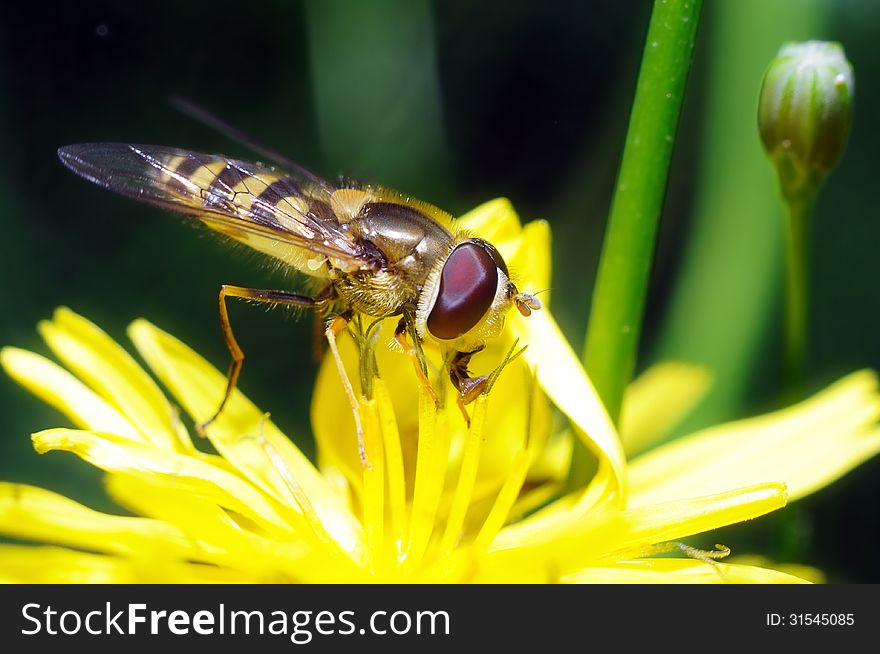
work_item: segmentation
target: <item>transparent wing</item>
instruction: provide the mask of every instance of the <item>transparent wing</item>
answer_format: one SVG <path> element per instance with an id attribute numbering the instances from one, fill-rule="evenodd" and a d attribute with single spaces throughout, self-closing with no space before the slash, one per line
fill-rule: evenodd
<path id="1" fill-rule="evenodd" d="M 114 143 L 90 143 L 65 146 L 58 150 L 59 158 L 69 169 L 93 183 L 138 201 L 150 204 L 196 219 L 217 231 L 282 260 L 291 258 L 284 251 L 285 245 L 303 249 L 328 257 L 334 266 L 348 271 L 376 268 L 377 262 L 349 234 L 345 225 L 340 225 L 331 207 L 332 186 L 312 174 L 292 174 L 254 163 L 172 148 Z"/>

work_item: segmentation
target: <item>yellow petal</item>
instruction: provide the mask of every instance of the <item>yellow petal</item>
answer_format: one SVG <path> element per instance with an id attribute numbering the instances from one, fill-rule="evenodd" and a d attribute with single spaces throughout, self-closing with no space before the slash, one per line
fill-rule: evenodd
<path id="1" fill-rule="evenodd" d="M 528 541 L 520 538 L 513 549 L 499 549 L 513 542 L 496 539 L 487 558 L 486 571 L 491 575 L 493 569 L 537 566 L 561 575 L 594 565 L 603 565 L 615 558 L 628 559 L 650 553 L 654 544 L 679 540 L 688 536 L 756 517 L 785 506 L 785 489 L 781 484 L 766 484 L 706 497 L 701 497 L 622 511 L 609 507 L 595 509 L 580 520 L 557 529 L 531 533 Z"/>
<path id="2" fill-rule="evenodd" d="M 511 473 L 503 484 L 493 505 L 482 527 L 476 537 L 473 544 L 474 550 L 478 553 L 484 552 L 490 545 L 507 520 L 513 506 L 525 480 L 528 467 L 529 455 L 528 450 L 522 449 L 518 454 L 511 469 Z"/>
<path id="3" fill-rule="evenodd" d="M 208 428 L 208 436 L 218 451 L 257 487 L 280 502 L 292 504 L 290 481 L 298 485 L 311 506 L 296 506 L 303 513 L 313 508 L 317 516 L 316 528 L 326 530 L 336 542 L 355 557 L 363 557 L 363 534 L 359 524 L 348 508 L 343 498 L 332 488 L 300 450 L 252 403 L 236 388 L 219 417 Z M 129 326 L 129 335 L 150 367 L 188 413 L 198 422 L 205 421 L 214 414 L 225 391 L 226 377 L 183 343 L 143 319 L 138 319 Z M 286 470 L 279 471 L 272 460 L 274 453 Z"/>
<path id="4" fill-rule="evenodd" d="M 654 365 L 640 375 L 626 390 L 622 406 L 620 425 L 620 434 L 626 453 L 630 457 L 647 449 L 668 433 L 689 413 L 704 396 L 711 384 L 711 375 L 705 367 L 681 362 L 665 362 Z"/>
<path id="5" fill-rule="evenodd" d="M 438 507 L 443 490 L 447 467 L 450 434 L 445 414 L 437 411 L 434 401 L 427 392 L 420 389 L 419 410 L 421 414 L 418 451 L 407 554 L 408 565 L 414 566 L 419 564 L 428 545 L 435 526 Z"/>
<path id="6" fill-rule="evenodd" d="M 147 583 L 253 583 L 260 580 L 240 574 L 236 571 L 210 566 L 171 561 L 165 559 L 149 560 L 84 553 L 57 547 L 41 547 L 0 545 L 0 582 L 13 583 Z"/>
<path id="7" fill-rule="evenodd" d="M 565 583 L 602 584 L 656 584 L 728 583 L 745 584 L 801 584 L 810 582 L 796 576 L 775 570 L 747 565 L 720 563 L 711 564 L 690 559 L 663 558 L 665 559 L 643 559 L 620 561 L 606 567 L 589 567 L 563 576 L 560 580 Z"/>
<path id="8" fill-rule="evenodd" d="M 457 227 L 472 233 L 497 245 L 496 241 L 508 240 L 519 236 L 520 222 L 517 214 L 510 201 L 506 198 L 496 198 L 482 204 L 461 216 L 456 221 Z"/>
<path id="9" fill-rule="evenodd" d="M 566 429 L 549 438 L 544 446 L 540 450 L 528 473 L 528 480 L 537 482 L 546 480 L 561 481 L 565 479 L 569 471 L 574 443 L 574 436 L 570 430 Z"/>
<path id="10" fill-rule="evenodd" d="M 362 399 L 360 406 L 360 419 L 363 426 L 363 446 L 367 464 L 363 468 L 363 522 L 366 534 L 371 566 L 373 570 L 380 570 L 385 561 L 385 473 L 385 458 L 378 404 L 375 398 L 368 400 Z"/>
<path id="11" fill-rule="evenodd" d="M 606 463 L 600 466 L 594 477 L 585 488 L 564 495 L 523 519 L 503 528 L 491 545 L 492 549 L 500 550 L 518 548 L 549 541 L 566 531 L 572 525 L 578 523 L 594 512 L 613 502 L 607 491 L 611 483 L 612 474 L 610 465 Z"/>
<path id="12" fill-rule="evenodd" d="M 169 524 L 152 519 L 110 515 L 93 510 L 61 495 L 36 487 L 0 481 L 0 533 L 16 538 L 62 544 L 80 548 L 112 553 L 161 552 L 166 556 L 178 556 L 184 558 L 193 554 L 193 550 L 181 532 Z"/>
<path id="13" fill-rule="evenodd" d="M 711 428 L 662 446 L 637 458 L 630 466 L 631 492 L 628 505 L 640 506 L 698 495 L 717 493 L 729 489 L 770 481 L 785 483 L 791 499 L 797 499 L 835 480 L 860 463 L 880 452 L 880 431 L 876 424 L 880 409 L 876 375 L 864 371 L 850 375 L 812 398 L 790 408 L 763 416 Z"/>
<path id="14" fill-rule="evenodd" d="M 314 547 L 295 534 L 286 534 L 280 538 L 272 538 L 240 516 L 235 517 L 209 500 L 183 493 L 167 480 L 157 477 L 140 478 L 127 475 L 111 474 L 107 476 L 107 491 L 121 505 L 140 514 L 162 520 L 175 526 L 198 548 L 198 554 L 188 558 L 234 569 L 261 579 L 282 582 L 354 581 L 359 578 L 359 572 L 348 559 L 334 554 L 331 548 Z"/>
<path id="15" fill-rule="evenodd" d="M 270 531 L 277 533 L 289 533 L 292 527 L 281 515 L 282 508 L 242 479 L 199 459 L 149 445 L 133 443 L 116 435 L 68 429 L 51 429 L 32 435 L 34 447 L 41 454 L 51 450 L 61 450 L 73 452 L 88 462 L 106 471 L 134 475 L 159 476 L 176 482 L 181 492 L 194 494 L 208 499 L 251 518 Z"/>
<path id="16" fill-rule="evenodd" d="M 742 566 L 750 566 L 773 570 L 800 578 L 810 583 L 819 584 L 827 583 L 827 578 L 824 572 L 814 567 L 802 564 L 788 563 L 776 563 L 764 556 L 756 554 L 742 554 L 725 559 L 725 562 Z"/>
<path id="17" fill-rule="evenodd" d="M 393 539 L 397 543 L 403 543 L 407 527 L 405 470 L 401 448 L 399 431 L 393 411 L 390 394 L 383 380 L 378 378 L 374 382 L 376 400 L 380 417 L 383 445 L 387 467 L 387 476 L 389 508 Z"/>
<path id="18" fill-rule="evenodd" d="M 174 410 L 155 383 L 133 358 L 105 333 L 92 323 L 64 307 L 56 310 L 51 321 L 41 321 L 39 331 L 53 352 L 69 369 L 121 412 L 140 432 L 147 441 L 171 450 L 190 452 L 194 449 Z"/>
<path id="19" fill-rule="evenodd" d="M 122 558 L 81 552 L 58 547 L 46 546 L 39 547 L 10 545 L 0 545 L 0 582 L 17 584 L 32 583 L 74 583 L 78 584 L 111 583 L 133 583 L 137 580 L 128 563 Z"/>
<path id="20" fill-rule="evenodd" d="M 593 385 L 586 375 L 579 361 L 548 311 L 540 310 L 526 318 L 518 315 L 512 316 L 509 322 L 511 330 L 527 347 L 523 356 L 535 369 L 539 382 L 550 399 L 573 423 L 579 436 L 601 461 L 607 462 L 613 472 L 607 492 L 622 501 L 625 492 L 626 466 L 624 453 L 616 431 Z"/>
<path id="21" fill-rule="evenodd" d="M 549 224 L 541 219 L 526 224 L 513 242 L 501 241 L 496 245 L 510 268 L 513 279 L 520 291 L 532 294 L 538 294 L 545 310 L 549 309 L 552 264 L 551 253 L 551 232 Z"/>
<path id="22" fill-rule="evenodd" d="M 600 514 L 586 522 L 594 522 L 584 526 L 594 536 L 600 536 L 604 541 L 604 552 L 637 549 L 653 544 L 676 540 L 754 518 L 785 506 L 787 498 L 784 484 L 769 483 L 746 487 L 713 495 L 696 497 L 617 512 L 607 512 L 607 517 Z"/>
<path id="23" fill-rule="evenodd" d="M 484 441 L 483 430 L 485 419 L 487 396 L 481 394 L 474 404 L 471 423 L 462 459 L 461 465 L 443 535 L 440 544 L 440 550 L 445 554 L 451 551 L 459 539 L 468 509 L 472 503 L 472 497 Z"/>
<path id="24" fill-rule="evenodd" d="M 7 374 L 38 397 L 59 410 L 78 426 L 86 429 L 111 432 L 135 441 L 147 442 L 145 438 L 119 411 L 65 370 L 51 361 L 35 353 L 12 347 L 5 347 L 0 352 L 0 363 Z"/>

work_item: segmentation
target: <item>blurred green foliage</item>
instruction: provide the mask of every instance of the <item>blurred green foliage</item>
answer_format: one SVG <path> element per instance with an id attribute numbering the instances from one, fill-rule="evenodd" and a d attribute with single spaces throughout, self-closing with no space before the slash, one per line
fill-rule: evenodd
<path id="1" fill-rule="evenodd" d="M 457 213 L 498 195 L 510 196 L 524 219 L 548 218 L 554 229 L 554 311 L 573 344 L 582 342 L 604 225 L 622 147 L 650 3 L 564 0 L 555 3 L 400 0 L 237 3 L 121 3 L 106 1 L 43 6 L 21 3 L 6 9 L 0 31 L 0 261 L 5 282 L 0 297 L 0 342 L 45 352 L 33 326 L 61 303 L 83 313 L 124 343 L 124 325 L 140 315 L 171 331 L 223 368 L 228 360 L 216 318 L 216 294 L 220 283 L 296 289 L 297 285 L 240 250 L 230 250 L 179 220 L 97 189 L 64 170 L 53 153 L 60 144 L 99 140 L 162 144 L 253 158 L 250 152 L 171 109 L 168 99 L 176 94 L 201 105 L 330 179 L 342 173 L 400 188 Z M 842 41 L 857 77 L 853 132 L 847 152 L 820 196 L 813 227 L 810 384 L 814 389 L 859 366 L 880 368 L 880 294 L 876 282 L 876 244 L 880 239 L 874 166 L 880 133 L 870 120 L 880 102 L 880 60 L 875 56 L 880 20 L 880 4 L 864 1 L 759 2 L 706 2 L 663 216 L 638 366 L 669 355 L 712 363 L 718 382 L 716 393 L 691 427 L 779 406 L 781 208 L 774 194 L 772 169 L 761 154 L 753 113 L 763 68 L 784 40 L 818 38 Z M 880 581 L 872 547 L 880 534 L 878 461 L 761 525 L 753 523 L 718 537 L 734 547 L 820 565 L 836 580 Z M 248 356 L 240 386 L 308 451 L 311 447 L 307 413 L 315 367 L 311 357 L 311 320 L 241 305 L 231 309 L 236 332 Z M 96 471 L 64 454 L 35 455 L 26 436 L 37 429 L 64 424 L 63 417 L 0 376 L 0 478 L 44 485 L 105 509 Z"/>
<path id="2" fill-rule="evenodd" d="M 657 350 L 658 357 L 682 357 L 708 363 L 719 376 L 703 407 L 681 428 L 690 429 L 723 420 L 741 408 L 743 400 L 757 397 L 749 394 L 756 375 L 778 375 L 774 362 L 760 367 L 762 347 L 781 354 L 780 326 L 784 211 L 776 187 L 776 175 L 761 146 L 757 129 L 757 101 L 763 74 L 782 42 L 823 36 L 830 4 L 813 0 L 782 0 L 774 3 L 746 0 L 715 6 L 714 21 L 704 25 L 705 57 L 696 64 L 702 67 L 705 92 L 701 129 L 696 134 L 704 139 L 696 157 L 700 172 L 693 193 L 693 224 L 680 257 L 680 275 L 665 308 L 666 315 Z"/>

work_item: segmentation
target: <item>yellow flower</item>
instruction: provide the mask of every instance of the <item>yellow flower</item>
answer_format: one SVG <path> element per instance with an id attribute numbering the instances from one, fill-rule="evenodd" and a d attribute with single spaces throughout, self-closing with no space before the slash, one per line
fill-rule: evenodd
<path id="1" fill-rule="evenodd" d="M 437 405 L 417 383 L 408 358 L 381 345 L 375 349 L 379 373 L 371 398 L 359 400 L 367 463 L 361 463 L 352 415 L 331 359 L 323 361 L 313 399 L 312 422 L 319 452 L 316 466 L 238 390 L 206 434 L 217 453 L 197 449 L 172 403 L 134 359 L 95 325 L 63 308 L 39 330 L 66 369 L 37 354 L 7 346 L 0 359 L 9 375 L 64 413 L 78 428 L 47 429 L 32 436 L 36 451 L 68 450 L 105 471 L 108 494 L 136 517 L 103 514 L 54 493 L 22 484 L 0 483 L 0 534 L 47 546 L 0 545 L 0 580 L 16 582 L 412 581 L 427 582 L 798 582 L 799 577 L 759 566 L 707 562 L 711 555 L 682 547 L 679 559 L 658 556 L 674 541 L 768 513 L 832 481 L 880 450 L 880 397 L 873 373 L 857 372 L 797 406 L 770 415 L 712 428 L 655 448 L 627 463 L 626 457 L 647 449 L 687 412 L 709 384 L 705 371 L 679 363 L 654 367 L 632 385 L 625 401 L 621 441 L 578 361 L 546 308 L 525 319 L 512 311 L 504 334 L 472 362 L 484 374 L 498 365 L 517 339 L 528 349 L 504 368 L 492 390 L 474 403 L 469 428 L 453 400 Z M 225 386 L 225 376 L 176 339 L 141 318 L 128 328 L 136 349 L 179 406 L 197 423 L 212 415 Z M 522 227 L 508 202 L 496 199 L 460 219 L 463 227 L 496 244 L 525 289 L 549 288 L 550 250 L 548 225 L 537 220 Z M 597 457 L 597 473 L 585 488 L 560 496 L 574 438 L 581 438 Z M 351 339 L 342 339 L 339 346 L 351 380 L 358 390 L 357 351 Z M 554 431 L 554 406 L 566 416 L 569 428 Z"/>

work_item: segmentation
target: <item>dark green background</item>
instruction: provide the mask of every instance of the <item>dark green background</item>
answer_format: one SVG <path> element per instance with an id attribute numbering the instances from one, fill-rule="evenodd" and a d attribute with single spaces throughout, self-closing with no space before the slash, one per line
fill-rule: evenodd
<path id="1" fill-rule="evenodd" d="M 332 2 L 26 4 L 5 8 L 0 30 L 0 245 L 0 342 L 45 352 L 33 326 L 62 303 L 92 319 L 123 342 L 126 323 L 141 315 L 185 340 L 221 367 L 228 361 L 215 314 L 219 283 L 297 288 L 244 253 L 227 249 L 176 219 L 95 188 L 64 170 L 53 153 L 59 145 L 89 140 L 153 143 L 254 158 L 250 152 L 170 108 L 171 95 L 190 99 L 330 179 L 342 173 L 394 186 L 458 213 L 499 194 L 510 197 L 524 218 L 547 218 L 554 229 L 554 311 L 572 342 L 579 349 L 650 6 L 647 1 L 452 2 Z M 854 67 L 857 87 L 854 126 L 849 150 L 821 196 L 814 223 L 811 386 L 816 389 L 856 367 L 880 367 L 876 164 L 880 133 L 872 119 L 878 114 L 880 6 L 870 1 L 708 2 L 705 8 L 658 247 L 640 368 L 661 356 L 709 362 L 718 376 L 715 393 L 688 428 L 773 408 L 779 399 L 780 208 L 774 197 L 771 167 L 759 156 L 753 114 L 762 68 L 785 39 L 840 39 Z M 819 565 L 838 581 L 880 582 L 875 550 L 880 534 L 880 462 L 874 460 L 823 492 L 769 518 L 713 536 L 737 550 Z M 235 305 L 233 321 L 248 358 L 240 386 L 309 450 L 308 407 L 315 366 L 310 354 L 311 321 Z M 94 470 L 67 454 L 35 455 L 27 434 L 65 421 L 3 376 L 0 380 L 0 479 L 39 483 L 106 509 Z"/>

